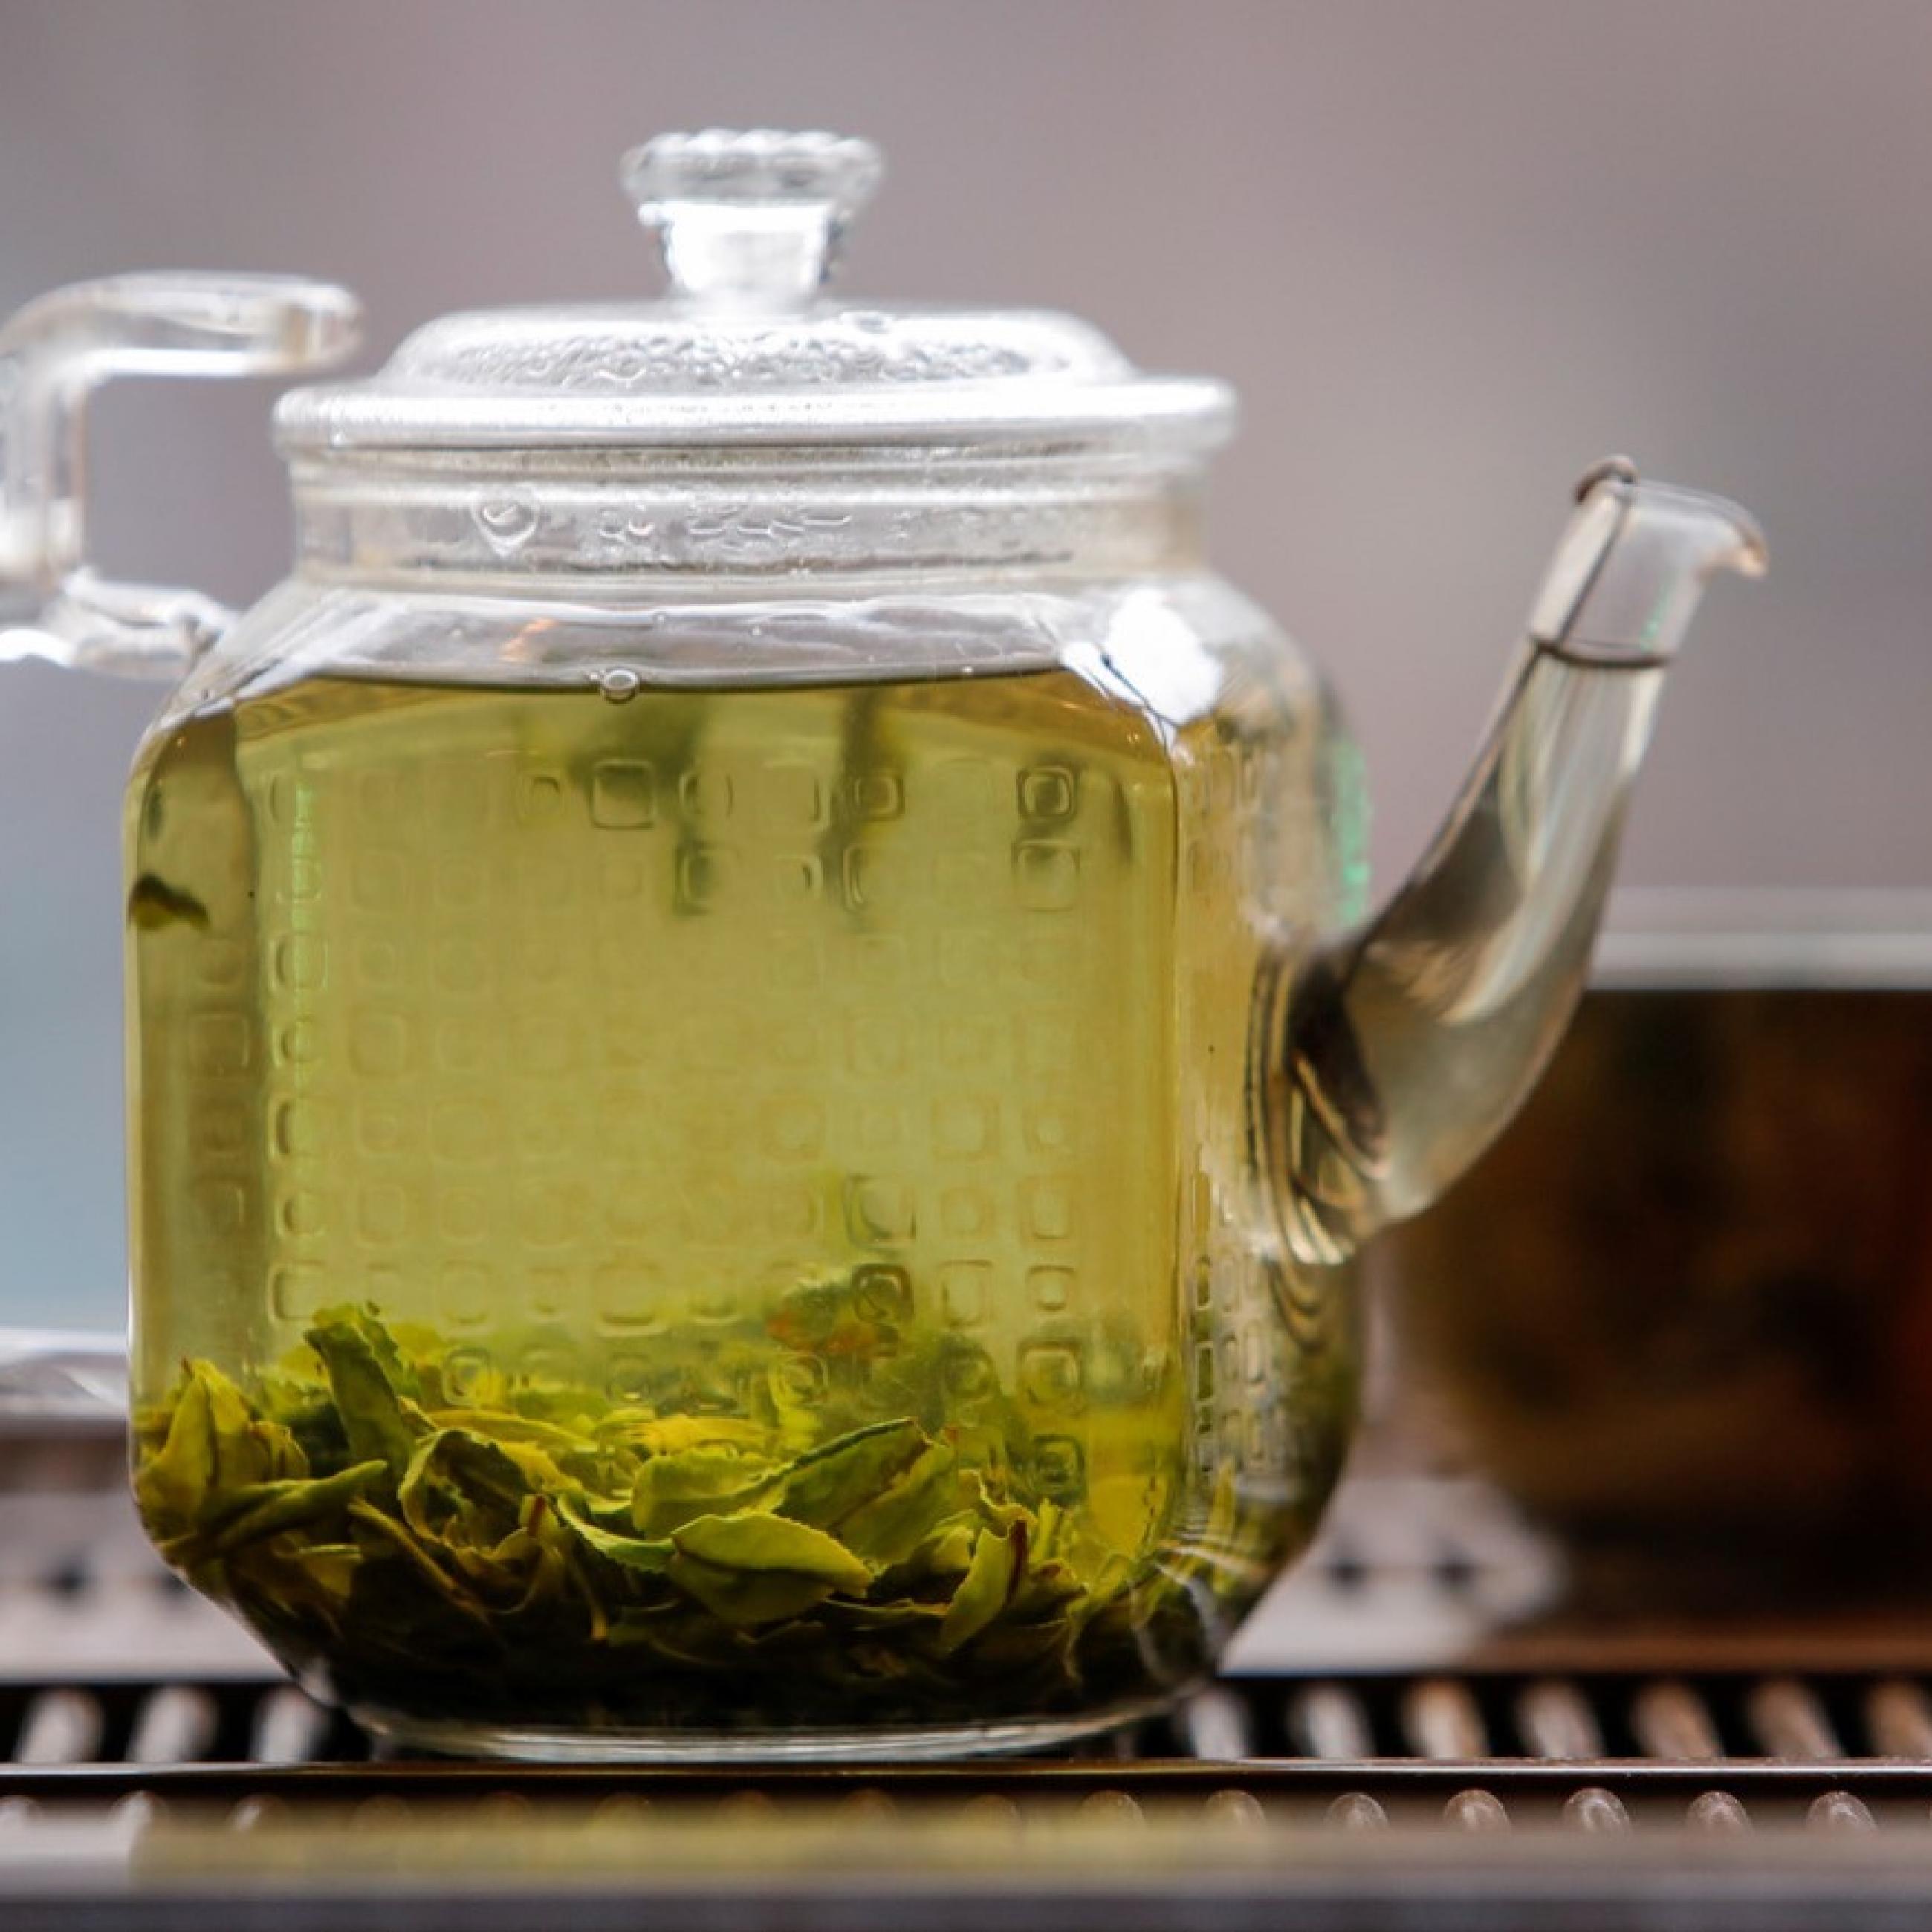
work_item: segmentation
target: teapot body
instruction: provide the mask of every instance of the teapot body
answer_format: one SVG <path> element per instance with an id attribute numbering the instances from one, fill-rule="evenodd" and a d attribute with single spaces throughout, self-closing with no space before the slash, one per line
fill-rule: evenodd
<path id="1" fill-rule="evenodd" d="M 83 404 L 110 376 L 293 373 L 339 360 L 355 339 L 353 298 L 301 278 L 158 274 L 56 290 L 0 326 L 0 657 L 189 674 L 140 750 L 127 809 L 136 1492 L 162 1554 L 369 1724 L 419 1747 L 488 1754 L 872 1755 L 1022 1747 L 1106 1724 L 1196 1682 L 1276 1570 L 1306 1540 L 1340 1464 L 1353 1404 L 1352 1258 L 1375 1231 L 1435 1198 L 1501 1128 L 1543 1067 L 1574 1003 L 1663 679 L 1711 577 L 1763 567 L 1762 537 L 1738 506 L 1601 464 L 1580 484 L 1489 733 L 1438 836 L 1392 898 L 1364 920 L 1357 764 L 1321 685 L 1268 622 L 1202 562 L 1204 467 L 1233 425 L 1224 385 L 1141 373 L 1101 334 L 1064 315 L 846 303 L 823 292 L 834 254 L 880 170 L 870 145 L 820 133 L 710 130 L 647 142 L 622 168 L 636 214 L 663 244 L 666 298 L 448 315 L 417 330 L 373 377 L 292 392 L 275 418 L 296 499 L 296 574 L 242 620 L 195 593 L 103 578 L 83 542 Z"/>
<path id="2" fill-rule="evenodd" d="M 1362 814 L 1352 754 L 1320 682 L 1251 603 L 1196 568 L 1140 575 L 971 573 L 872 586 L 711 578 L 680 592 L 395 584 L 306 572 L 273 593 L 202 662 L 142 746 L 127 806 L 136 1492 L 159 1546 L 310 1680 L 400 1737 L 472 1750 L 898 1752 L 1034 1742 L 1108 1722 L 1196 1682 L 1278 1568 L 1306 1541 L 1340 1463 L 1354 1403 L 1351 1263 L 1290 1261 L 1278 1242 L 1255 1148 L 1250 1006 L 1262 958 L 1353 915 Z"/>

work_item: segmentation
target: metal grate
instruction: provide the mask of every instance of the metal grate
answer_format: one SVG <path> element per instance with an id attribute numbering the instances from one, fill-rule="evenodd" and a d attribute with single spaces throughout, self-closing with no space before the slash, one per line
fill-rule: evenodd
<path id="1" fill-rule="evenodd" d="M 1932 1694 L 1917 1677 L 1483 1674 L 1232 1679 L 1090 1756 L 921 1768 L 674 1769 L 442 1764 L 371 1759 L 355 1733 L 287 1684 L 232 1681 L 0 1688 L 0 1918 L 86 1932 L 223 1924 L 232 1932 L 332 1932 L 352 1924 L 398 1923 L 422 1932 L 806 1926 L 825 1932 L 1082 1932 L 1348 1927 L 1354 1932 L 1640 1932 L 1694 1924 L 1724 1932 L 1901 1932 L 1932 1921 Z"/>
<path id="2" fill-rule="evenodd" d="M 385 1760 L 346 1722 L 275 1676 L 230 1623 L 162 1574 L 141 1540 L 118 1480 L 117 1445 L 0 1458 L 0 1918 L 77 1932 L 136 1926 L 292 1932 L 404 1920 L 420 1931 L 798 1925 L 851 1932 L 1311 1927 L 1496 1932 L 1588 1928 L 1900 1928 L 1932 1923 L 1932 1620 L 1711 1629 L 1570 1625 L 1546 1611 L 1558 1580 L 1550 1555 L 1491 1494 L 1468 1482 L 1380 1476 L 1346 1490 L 1322 1546 L 1244 1634 L 1243 1668 L 1166 1718 L 1054 1759 L 912 1768 L 724 1769 L 517 1767 Z"/>
<path id="3" fill-rule="evenodd" d="M 1822 1779 L 1932 1800 L 1932 1690 L 1923 1678 L 1851 1672 L 1770 1677 L 1728 1672 L 1672 1677 L 1608 1673 L 1556 1676 L 1485 1671 L 1454 1675 L 1232 1678 L 1202 1692 L 1173 1714 L 1053 1758 L 892 1773 L 861 1768 L 747 1773 L 614 1767 L 578 1772 L 404 1762 L 379 1757 L 348 1721 L 282 1681 L 147 1682 L 0 1686 L 0 1798 L 120 1793 L 147 1788 L 267 1788 L 280 1772 L 301 1767 L 300 1788 L 465 1790 L 481 1780 L 501 1789 L 577 1781 L 587 1789 L 704 1790 L 718 1782 L 796 1789 L 1024 1785 L 1048 1768 L 1060 1784 L 1192 1785 L 1205 1765 L 1282 1790 L 1325 1791 L 1367 1801 L 1437 1792 L 1478 1771 L 1502 1802 L 1514 1790 L 1538 1800 L 1560 1790 L 1571 1797 L 1594 1781 L 1637 1793 L 1722 1784 L 1783 1797 Z"/>

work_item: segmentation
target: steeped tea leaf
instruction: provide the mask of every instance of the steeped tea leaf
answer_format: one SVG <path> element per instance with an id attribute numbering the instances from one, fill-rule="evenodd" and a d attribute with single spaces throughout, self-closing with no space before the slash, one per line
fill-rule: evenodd
<path id="1" fill-rule="evenodd" d="M 833 1366 L 818 1402 L 781 1400 L 766 1336 L 662 1344 L 650 1384 L 668 1407 L 612 1404 L 594 1388 L 464 1368 L 476 1404 L 451 1400 L 451 1346 L 423 1330 L 388 1328 L 364 1308 L 326 1310 L 298 1349 L 244 1389 L 208 1363 L 190 1363 L 165 1404 L 139 1418 L 137 1496 L 163 1552 L 203 1588 L 232 1603 L 285 1655 L 325 1663 L 337 1682 L 367 1704 L 413 1710 L 430 1697 L 457 1716 L 508 1707 L 559 1718 L 700 1730 L 766 1722 L 980 1722 L 992 1712 L 1088 1708 L 1108 1684 L 1144 1686 L 1152 1658 L 1172 1676 L 1198 1651 L 1200 1583 L 1183 1559 L 1163 1564 L 1115 1548 L 1064 1479 L 1048 1496 L 1028 1486 L 1037 1459 L 1012 1402 L 975 1391 L 969 1420 L 939 1426 L 933 1372 L 958 1354 L 914 1328 L 897 1298 L 898 1352 Z"/>
<path id="2" fill-rule="evenodd" d="M 900 1562 L 925 1541 L 944 1520 L 960 1510 L 963 1498 L 956 1453 L 949 1443 L 930 1443 L 868 1502 L 845 1516 L 839 1526 L 841 1536 L 850 1548 L 872 1562 L 886 1564 Z"/>
<path id="3" fill-rule="evenodd" d="M 399 1480 L 414 1453 L 418 1432 L 406 1418 L 394 1384 L 362 1322 L 342 1318 L 320 1323 L 308 1330 L 305 1339 L 322 1360 L 336 1408 L 340 1413 L 351 1456 L 357 1461 L 380 1460 Z M 394 1346 L 385 1334 L 383 1354 L 394 1357 Z"/>
<path id="4" fill-rule="evenodd" d="M 763 1511 L 736 1515 L 699 1516 L 673 1534 L 675 1553 L 668 1569 L 672 1581 L 729 1624 L 748 1625 L 796 1616 L 836 1592 L 862 1595 L 871 1582 L 871 1571 L 834 1538 L 816 1529 Z"/>
<path id="5" fill-rule="evenodd" d="M 694 1448 L 736 1448 L 755 1452 L 770 1446 L 770 1431 L 744 1418 L 727 1415 L 674 1414 L 661 1416 L 620 1412 L 607 1417 L 599 1429 L 599 1435 L 614 1437 L 655 1455 L 668 1455 Z"/>
<path id="6" fill-rule="evenodd" d="M 348 1329 L 362 1337 L 392 1389 L 400 1396 L 420 1402 L 424 1394 L 419 1358 L 424 1350 L 435 1351 L 438 1340 L 433 1333 L 416 1324 L 386 1324 L 366 1307 L 346 1304 L 321 1309 L 315 1316 L 312 1327 Z"/>
<path id="7" fill-rule="evenodd" d="M 808 1526 L 761 1511 L 698 1517 L 674 1533 L 672 1540 L 680 1553 L 714 1565 L 748 1571 L 786 1572 L 824 1579 L 831 1588 L 852 1594 L 862 1594 L 871 1582 L 871 1570 L 833 1538 Z"/>
<path id="8" fill-rule="evenodd" d="M 877 1579 L 877 1594 L 885 1599 L 916 1596 L 921 1600 L 950 1600 L 968 1569 L 982 1525 L 976 1513 L 965 1512 L 949 1517 L 902 1558 L 888 1564 Z"/>
<path id="9" fill-rule="evenodd" d="M 290 1561 L 299 1568 L 314 1597 L 324 1604 L 331 1615 L 337 1614 L 349 1596 L 364 1555 L 360 1546 L 352 1543 L 317 1543 L 304 1544 L 290 1552 Z"/>
<path id="10" fill-rule="evenodd" d="M 560 1514 L 586 1545 L 599 1556 L 626 1569 L 644 1574 L 662 1575 L 668 1570 L 674 1552 L 674 1544 L 669 1538 L 649 1540 L 614 1533 L 598 1526 L 567 1499 L 559 1504 Z"/>
<path id="11" fill-rule="evenodd" d="M 230 1493 L 236 1510 L 212 1539 L 208 1553 L 223 1556 L 257 1539 L 340 1516 L 349 1504 L 386 1473 L 386 1466 L 378 1461 L 357 1465 L 328 1477 L 283 1480 L 250 1486 Z"/>
<path id="12" fill-rule="evenodd" d="M 253 1485 L 308 1474 L 306 1460 L 288 1430 L 259 1414 L 237 1386 L 211 1363 L 197 1360 L 188 1364 L 160 1450 L 143 1460 L 136 1479 L 137 1502 L 164 1537 L 179 1535 L 195 1528 L 211 1512 L 232 1508 L 232 1492 Z"/>
<path id="13" fill-rule="evenodd" d="M 728 1446 L 698 1446 L 653 1456 L 640 1469 L 632 1489 L 632 1520 L 639 1534 L 649 1537 L 665 1534 L 698 1516 L 758 1506 L 777 1489 L 782 1472 L 771 1462 Z"/>
<path id="14" fill-rule="evenodd" d="M 518 1529 L 529 1490 L 523 1471 L 501 1445 L 466 1430 L 449 1427 L 436 1432 L 416 1448 L 398 1490 L 398 1501 L 404 1520 L 418 1538 L 428 1541 L 461 1544 L 472 1549 L 488 1549 Z"/>
<path id="15" fill-rule="evenodd" d="M 1011 1596 L 1024 1560 L 1026 1543 L 1024 1528 L 1017 1521 L 1000 1532 L 983 1529 L 978 1536 L 969 1569 L 955 1595 L 939 1631 L 938 1646 L 942 1652 L 950 1654 L 986 1630 L 1001 1612 Z"/>
<path id="16" fill-rule="evenodd" d="M 577 1455 L 596 1454 L 598 1447 L 594 1436 L 538 1418 L 496 1409 L 459 1407 L 434 1407 L 428 1412 L 430 1420 L 440 1427 L 459 1427 L 507 1445 L 524 1445 L 541 1450 L 554 1461 Z"/>
<path id="17" fill-rule="evenodd" d="M 796 1521 L 836 1532 L 864 1506 L 876 1503 L 929 1446 L 930 1438 L 910 1419 L 898 1419 L 857 1429 L 798 1456 L 784 1474 L 781 1514 Z"/>

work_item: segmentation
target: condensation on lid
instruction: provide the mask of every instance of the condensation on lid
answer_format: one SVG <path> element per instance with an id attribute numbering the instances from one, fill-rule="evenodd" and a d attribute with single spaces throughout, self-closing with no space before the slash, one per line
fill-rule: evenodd
<path id="1" fill-rule="evenodd" d="M 358 448 L 476 448 L 530 446 L 682 447 L 926 442 L 950 446 L 1061 444 L 1183 454 L 1214 447 L 1231 432 L 1234 400 L 1226 385 L 1204 379 L 1142 376 L 1101 332 L 1074 317 L 1050 312 L 929 308 L 828 301 L 820 293 L 844 232 L 880 171 L 870 145 L 826 135 L 761 132 L 663 136 L 626 158 L 623 176 L 643 223 L 661 242 L 670 292 L 658 302 L 517 308 L 454 314 L 418 329 L 373 378 L 293 391 L 277 410 L 278 440 L 287 452 Z"/>

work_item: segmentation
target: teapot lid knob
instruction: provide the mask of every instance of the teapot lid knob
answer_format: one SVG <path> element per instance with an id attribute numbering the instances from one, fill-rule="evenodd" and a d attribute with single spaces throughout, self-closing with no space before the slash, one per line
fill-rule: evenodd
<path id="1" fill-rule="evenodd" d="M 825 283 L 846 226 L 876 188 L 883 169 L 880 153 L 869 141 L 822 132 L 709 130 L 658 136 L 624 156 L 620 176 L 644 226 L 658 236 L 674 296 L 705 307 L 781 313 L 805 308 Z"/>

